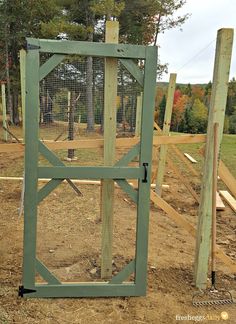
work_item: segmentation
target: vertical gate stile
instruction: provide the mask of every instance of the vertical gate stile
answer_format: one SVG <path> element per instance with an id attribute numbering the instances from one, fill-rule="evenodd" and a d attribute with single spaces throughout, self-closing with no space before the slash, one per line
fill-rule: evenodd
<path id="1" fill-rule="evenodd" d="M 146 56 L 144 78 L 144 88 L 142 108 L 141 136 L 140 147 L 140 167 L 144 167 L 144 163 L 148 163 L 147 168 L 148 173 L 147 176 L 147 183 L 139 179 L 138 213 L 137 217 L 136 244 L 136 251 L 135 282 L 137 295 L 142 295 L 146 293 L 147 267 L 148 243 L 149 216 L 150 198 L 150 189 L 151 185 L 150 181 L 151 171 L 153 132 L 153 118 L 155 102 L 156 76 L 157 48 L 154 46 L 146 48 Z"/>
<path id="2" fill-rule="evenodd" d="M 25 130 L 25 193 L 24 216 L 24 244 L 23 267 L 23 287 L 27 289 L 31 288 L 35 286 L 35 269 L 36 247 L 37 225 L 37 188 L 38 178 L 37 174 L 38 156 L 38 138 L 39 116 L 39 50 L 35 49 L 33 50 L 29 50 L 26 55 L 26 108 L 25 117 L 27 126 Z"/>

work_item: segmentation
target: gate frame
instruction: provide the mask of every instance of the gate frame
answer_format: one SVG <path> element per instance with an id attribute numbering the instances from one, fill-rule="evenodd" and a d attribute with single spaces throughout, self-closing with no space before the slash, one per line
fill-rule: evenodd
<path id="1" fill-rule="evenodd" d="M 117 296 L 139 296 L 146 295 L 147 268 L 150 191 L 153 135 L 153 117 L 155 102 L 157 59 L 157 47 L 135 45 L 69 41 L 40 40 L 27 37 L 26 46 L 26 100 L 25 123 L 25 193 L 24 216 L 24 242 L 23 265 L 23 285 L 19 287 L 19 295 L 23 297 L 94 297 Z M 140 142 L 129 150 L 114 166 L 108 167 L 66 167 L 55 154 L 48 149 L 38 138 L 39 120 L 39 82 L 59 64 L 66 56 L 74 54 L 84 56 L 112 57 L 119 59 L 126 68 L 143 88 L 142 117 Z M 36 256 L 37 220 L 37 205 L 65 179 L 113 179 L 131 198 L 137 205 L 136 241 L 135 258 L 107 282 L 67 283 L 61 283 Z M 49 167 L 38 167 L 38 154 L 42 153 L 53 166 Z M 39 53 L 49 53 L 54 54 L 40 67 Z M 138 192 L 131 187 L 126 180 L 127 178 L 138 179 Z M 51 179 L 45 186 L 38 191 L 38 181 L 41 177 Z M 139 167 L 127 166 L 131 161 L 139 154 Z M 36 272 L 40 274 L 48 284 L 35 283 Z M 144 74 L 134 60 L 145 60 Z M 133 283 L 123 281 L 135 272 L 135 279 Z"/>

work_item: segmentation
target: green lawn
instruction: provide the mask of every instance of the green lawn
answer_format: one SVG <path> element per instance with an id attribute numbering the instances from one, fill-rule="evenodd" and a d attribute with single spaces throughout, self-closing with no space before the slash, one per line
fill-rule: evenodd
<path id="1" fill-rule="evenodd" d="M 235 178 L 236 176 L 236 135 L 232 135 L 224 134 L 221 146 L 220 156 L 223 161 L 229 169 L 234 176 Z M 182 152 L 188 153 L 200 163 L 197 163 L 196 166 L 197 169 L 201 169 L 201 167 L 203 160 L 202 156 L 199 153 L 199 149 L 204 145 L 201 143 L 199 144 L 186 144 L 178 145 Z"/>

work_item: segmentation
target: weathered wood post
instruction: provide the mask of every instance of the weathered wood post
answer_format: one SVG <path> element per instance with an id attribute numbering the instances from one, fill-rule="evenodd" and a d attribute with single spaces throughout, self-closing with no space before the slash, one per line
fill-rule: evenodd
<path id="1" fill-rule="evenodd" d="M 173 74 L 170 74 L 168 90 L 166 106 L 164 119 L 163 130 L 162 134 L 165 135 L 169 135 L 173 105 L 174 95 L 177 75 L 175 73 L 171 73 Z M 161 196 L 162 191 L 162 187 L 165 171 L 166 157 L 167 155 L 168 145 L 161 145 L 160 150 L 158 162 L 157 176 L 156 181 L 156 190 L 155 188 L 156 193 L 160 195 Z"/>
<path id="2" fill-rule="evenodd" d="M 6 130 L 7 126 L 7 122 L 6 105 L 6 94 L 5 83 L 3 82 L 1 82 L 1 87 L 2 103 L 2 113 L 3 121 L 2 119 L 3 127 L 4 127 L 3 130 L 3 137 L 4 141 L 6 141 L 7 143 L 8 138 L 8 134 Z"/>
<path id="3" fill-rule="evenodd" d="M 23 49 L 21 49 L 20 52 L 20 69 L 21 87 L 21 100 L 22 114 L 22 118 L 23 136 L 23 142 L 25 139 L 25 96 L 26 92 L 25 85 L 25 69 L 26 51 Z"/>
<path id="4" fill-rule="evenodd" d="M 141 94 L 137 97 L 136 114 L 136 118 L 135 135 L 137 137 L 139 137 L 141 132 L 141 122 L 142 108 L 142 104 L 143 94 L 141 91 Z"/>
<path id="5" fill-rule="evenodd" d="M 217 38 L 215 58 L 213 79 L 213 83 L 209 114 L 208 120 L 207 139 L 205 153 L 205 158 L 203 172 L 201 194 L 198 218 L 197 237 L 196 241 L 195 264 L 195 283 L 198 288 L 206 289 L 208 269 L 208 263 L 210 251 L 210 246 L 212 218 L 211 216 L 212 210 L 212 180 L 213 158 L 213 137 L 214 139 L 213 127 L 214 123 L 219 123 L 218 141 L 219 147 L 221 142 L 223 132 L 224 120 L 226 105 L 230 67 L 233 41 L 233 29 L 220 29 L 217 34 Z"/>
<path id="6" fill-rule="evenodd" d="M 104 166 L 110 166 L 114 165 L 115 159 L 116 126 L 116 115 L 117 79 L 117 59 L 111 58 L 105 58 L 105 76 L 104 99 Z M 101 187 L 101 208 L 102 230 L 102 244 L 101 267 L 101 278 L 109 278 L 112 274 L 112 252 L 113 230 L 113 217 L 114 195 L 114 180 L 103 180 Z M 119 23 L 116 21 L 107 21 L 106 26 L 105 43 L 118 43 L 119 31 Z"/>

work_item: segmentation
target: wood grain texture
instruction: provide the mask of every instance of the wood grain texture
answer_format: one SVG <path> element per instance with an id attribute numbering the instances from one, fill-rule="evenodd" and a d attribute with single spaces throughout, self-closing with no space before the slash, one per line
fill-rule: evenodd
<path id="1" fill-rule="evenodd" d="M 232 209 L 235 213 L 236 211 L 236 199 L 227 191 L 220 191 L 220 195 L 222 196 Z"/>
<path id="2" fill-rule="evenodd" d="M 169 135 L 172 113 L 173 105 L 176 80 L 177 75 L 175 74 L 170 74 L 169 84 L 168 88 L 167 99 L 165 110 L 164 122 L 163 126 L 163 130 L 162 134 L 165 135 Z M 162 189 L 162 184 L 164 179 L 166 160 L 167 155 L 168 147 L 167 145 L 161 145 L 159 154 L 158 159 L 157 175 L 156 182 L 156 193 L 158 193 L 161 197 Z"/>
<path id="3" fill-rule="evenodd" d="M 197 287 L 201 289 L 206 288 L 207 284 L 208 264 L 211 246 L 211 226 L 212 222 L 211 218 L 212 198 L 212 181 L 213 159 L 213 125 L 219 122 L 218 143 L 217 151 L 222 139 L 228 87 L 229 75 L 232 51 L 233 39 L 233 29 L 222 29 L 218 31 L 217 38 L 215 57 L 212 92 L 211 97 L 208 120 L 207 139 L 205 151 L 205 158 L 203 171 L 201 195 L 198 217 L 197 236 L 195 258 L 195 282 Z"/>
<path id="4" fill-rule="evenodd" d="M 105 75 L 104 98 L 104 166 L 112 166 L 115 162 L 116 138 L 116 114 L 117 110 L 116 108 L 117 86 L 117 72 L 118 62 L 116 58 L 105 58 Z M 102 234 L 101 271 L 101 278 L 110 278 L 112 275 L 112 255 L 113 233 L 113 220 L 114 198 L 114 181 L 103 179 L 101 187 L 101 204 Z M 116 21 L 106 21 L 105 43 L 118 43 L 119 35 L 119 23 Z"/>

